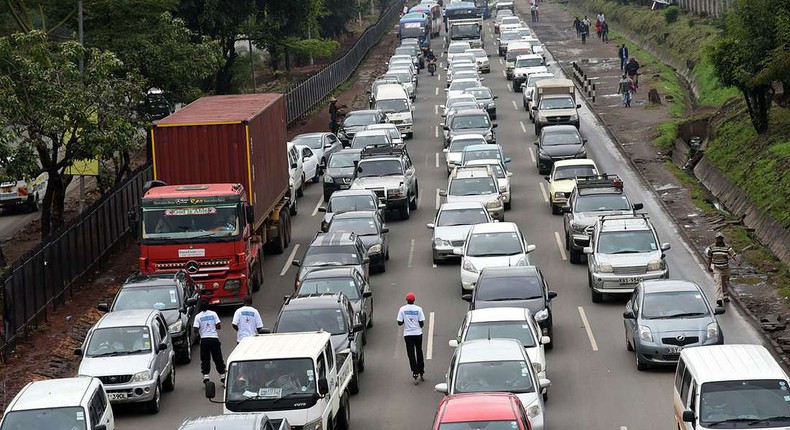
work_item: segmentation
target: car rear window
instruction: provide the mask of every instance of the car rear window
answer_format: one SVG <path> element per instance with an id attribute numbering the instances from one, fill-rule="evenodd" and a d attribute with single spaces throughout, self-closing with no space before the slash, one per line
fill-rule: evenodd
<path id="1" fill-rule="evenodd" d="M 542 284 L 536 276 L 520 276 L 518 277 L 494 277 L 490 278 L 482 277 L 478 282 L 476 288 L 476 300 L 489 301 L 522 300 L 543 298 L 543 293 Z"/>

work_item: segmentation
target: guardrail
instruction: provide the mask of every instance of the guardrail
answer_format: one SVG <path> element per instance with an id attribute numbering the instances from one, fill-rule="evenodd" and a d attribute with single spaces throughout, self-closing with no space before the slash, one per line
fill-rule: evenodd
<path id="1" fill-rule="evenodd" d="M 587 75 L 579 65 L 577 62 L 572 62 L 572 66 L 573 76 L 579 84 L 584 94 L 592 103 L 596 103 L 596 84 L 592 82 L 592 79 L 588 78 Z"/>
<path id="2" fill-rule="evenodd" d="M 27 338 L 30 332 L 46 323 L 50 309 L 55 312 L 65 301 L 65 295 L 71 291 L 74 281 L 97 267 L 104 257 L 125 240 L 130 230 L 127 213 L 141 199 L 143 183 L 153 178 L 150 164 L 137 169 L 130 178 L 118 185 L 89 207 L 75 219 L 45 239 L 35 248 L 20 258 L 0 276 L 0 289 L 2 293 L 2 325 L 0 329 L 0 361 L 4 362 L 13 350 L 19 337 Z M 285 95 L 287 107 L 287 121 L 289 125 L 304 115 L 350 77 L 367 53 L 391 27 L 393 21 L 403 6 L 405 0 L 398 0 L 385 11 L 376 23 L 367 28 L 358 41 L 339 59 L 318 73 L 297 84 L 291 86 Z"/>

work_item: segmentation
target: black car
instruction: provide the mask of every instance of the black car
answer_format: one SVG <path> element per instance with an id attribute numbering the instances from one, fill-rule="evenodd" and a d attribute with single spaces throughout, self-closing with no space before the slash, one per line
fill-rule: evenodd
<path id="1" fill-rule="evenodd" d="M 356 189 L 352 190 L 345 190 L 334 193 L 328 200 L 325 207 L 319 207 L 318 212 L 324 213 L 324 217 L 321 223 L 320 231 L 326 232 L 329 224 L 335 214 L 356 211 L 370 211 L 379 213 L 383 219 L 386 205 L 380 201 L 374 191 L 362 189 Z"/>
<path id="2" fill-rule="evenodd" d="M 192 355 L 191 347 L 193 343 L 192 329 L 199 292 L 193 280 L 186 271 L 182 270 L 175 273 L 151 274 L 139 274 L 129 277 L 121 287 L 111 305 L 104 303 L 97 304 L 98 310 L 106 312 L 135 309 L 155 309 L 161 311 L 168 325 L 177 361 L 184 363 L 191 363 Z"/>
<path id="3" fill-rule="evenodd" d="M 538 146 L 536 161 L 537 168 L 541 174 L 549 174 L 555 161 L 578 158 L 587 158 L 585 146 L 587 139 L 583 139 L 575 126 L 571 125 L 557 125 L 542 128 L 539 139 L 534 145 Z"/>
<path id="4" fill-rule="evenodd" d="M 317 232 L 301 260 L 294 259 L 291 264 L 299 268 L 295 282 L 296 290 L 300 285 L 302 280 L 310 271 L 321 268 L 344 266 L 353 267 L 368 281 L 370 261 L 365 245 L 357 235 L 349 232 L 329 233 Z"/>
<path id="5" fill-rule="evenodd" d="M 386 115 L 381 109 L 369 109 L 367 110 L 359 110 L 350 112 L 346 114 L 344 119 L 337 134 L 343 145 L 347 148 L 357 131 L 363 131 L 367 125 L 388 122 Z"/>
<path id="6" fill-rule="evenodd" d="M 365 367 L 364 347 L 362 338 L 363 324 L 355 314 L 352 304 L 343 293 L 330 293 L 328 294 L 313 294 L 287 298 L 280 311 L 273 332 L 278 333 L 311 332 L 322 330 L 328 332 L 331 336 L 331 341 L 337 355 L 342 354 L 344 350 L 350 349 L 354 367 L 352 379 L 348 388 L 353 395 L 359 392 L 359 373 L 364 371 Z"/>
<path id="7" fill-rule="evenodd" d="M 349 188 L 351 184 L 351 179 L 354 173 L 355 163 L 359 161 L 361 150 L 357 149 L 344 149 L 334 153 L 329 157 L 323 178 L 323 196 L 325 202 L 329 200 L 332 193 L 338 190 L 345 190 Z"/>
<path id="8" fill-rule="evenodd" d="M 388 245 L 388 234 L 389 230 L 379 211 L 352 211 L 339 214 L 335 214 L 332 218 L 327 227 L 327 232 L 331 233 L 336 232 L 353 232 L 360 238 L 365 245 L 371 266 L 375 267 L 378 271 L 383 272 L 386 270 L 386 262 L 389 258 Z"/>
<path id="9" fill-rule="evenodd" d="M 520 307 L 530 309 L 543 332 L 542 334 L 550 337 L 552 342 L 545 346 L 552 349 L 554 343 L 553 332 L 553 319 L 551 307 L 551 300 L 558 296 L 555 291 L 550 291 L 545 278 L 539 268 L 535 266 L 512 266 L 510 267 L 490 267 L 482 269 L 472 294 L 463 294 L 464 300 L 469 301 L 471 310 L 478 309 L 500 307 Z"/>

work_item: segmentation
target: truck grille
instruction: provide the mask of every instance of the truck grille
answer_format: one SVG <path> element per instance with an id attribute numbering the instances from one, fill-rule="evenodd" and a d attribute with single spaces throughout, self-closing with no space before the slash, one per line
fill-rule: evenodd
<path id="1" fill-rule="evenodd" d="M 103 384 L 107 385 L 118 384 L 122 384 L 127 383 L 131 381 L 133 375 L 113 375 L 109 376 L 102 376 L 98 377 Z"/>
<path id="2" fill-rule="evenodd" d="M 570 120 L 570 116 L 555 116 L 551 117 L 547 117 L 547 122 L 552 123 L 562 123 L 569 122 Z"/>
<path id="3" fill-rule="evenodd" d="M 613 273 L 619 275 L 640 275 L 646 273 L 646 266 L 643 265 L 639 266 L 627 266 L 613 267 Z"/>
<path id="4" fill-rule="evenodd" d="M 689 336 L 687 337 L 683 337 L 681 341 L 676 337 L 666 337 L 662 338 L 662 344 L 668 345 L 683 346 L 698 343 L 700 339 L 696 336 Z"/>
<path id="5" fill-rule="evenodd" d="M 208 268 L 213 267 L 221 267 L 226 266 L 230 263 L 230 259 L 216 259 L 212 260 L 196 261 L 201 268 L 204 267 Z M 170 262 L 155 263 L 156 268 L 161 269 L 178 269 L 185 268 L 186 261 L 176 261 Z"/>

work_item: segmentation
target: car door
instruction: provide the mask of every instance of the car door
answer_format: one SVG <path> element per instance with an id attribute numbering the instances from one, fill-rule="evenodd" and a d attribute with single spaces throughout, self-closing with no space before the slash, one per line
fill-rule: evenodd
<path id="1" fill-rule="evenodd" d="M 540 268 L 537 268 L 537 270 L 542 286 L 543 295 L 545 308 L 548 309 L 549 315 L 551 319 L 551 302 L 548 296 L 548 292 L 549 290 L 546 279 Z"/>
<path id="2" fill-rule="evenodd" d="M 360 297 L 362 297 L 362 304 L 361 308 L 366 317 L 366 320 L 372 318 L 373 310 L 373 297 L 363 297 L 366 292 L 372 292 L 371 288 L 369 283 L 365 281 L 363 277 L 356 271 L 352 271 L 354 280 L 357 286 L 359 293 Z"/>
<path id="3" fill-rule="evenodd" d="M 170 370 L 170 357 L 172 350 L 172 346 L 168 336 L 167 327 L 160 314 L 154 319 L 155 341 L 154 346 L 157 358 L 156 358 L 158 370 L 161 378 L 163 380 Z M 160 343 L 164 343 L 168 344 L 168 348 L 158 352 L 158 347 Z"/>
<path id="4" fill-rule="evenodd" d="M 323 153 L 321 163 L 322 167 L 326 169 L 326 162 L 331 154 L 337 151 L 340 147 L 340 143 L 336 136 L 332 134 L 325 134 L 323 141 Z"/>
<path id="5" fill-rule="evenodd" d="M 415 186 L 416 179 L 415 174 L 415 170 L 413 165 L 408 155 L 404 154 L 403 160 L 404 164 L 404 174 L 408 190 L 414 197 L 416 200 L 417 196 Z"/>
<path id="6" fill-rule="evenodd" d="M 625 311 L 629 311 L 633 312 L 634 318 L 624 318 L 625 335 L 629 342 L 632 342 L 635 336 L 636 328 L 638 323 L 637 320 L 639 316 L 639 304 L 640 288 L 638 285 L 633 292 L 630 299 L 626 304 Z"/>
<path id="7" fill-rule="evenodd" d="M 374 217 L 374 221 L 376 225 L 377 230 L 380 235 L 382 243 L 382 255 L 386 256 L 388 253 L 388 228 L 381 216 L 377 213 Z"/>
<path id="8" fill-rule="evenodd" d="M 302 147 L 301 150 L 301 158 L 303 165 L 303 170 L 306 178 L 314 178 L 318 173 L 318 166 L 319 164 L 318 159 L 312 149 L 308 147 Z"/>
<path id="9" fill-rule="evenodd" d="M 364 244 L 359 237 L 355 236 L 355 245 L 357 253 L 361 265 L 363 269 L 363 273 L 365 280 L 369 281 L 370 260 L 365 247 Z"/>

